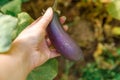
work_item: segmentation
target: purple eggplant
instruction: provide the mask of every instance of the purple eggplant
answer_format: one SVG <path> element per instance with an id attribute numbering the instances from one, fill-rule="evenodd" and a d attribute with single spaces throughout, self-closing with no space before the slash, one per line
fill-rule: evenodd
<path id="1" fill-rule="evenodd" d="M 80 48 L 75 42 L 65 31 L 62 27 L 62 26 L 59 20 L 59 17 L 57 13 L 58 12 L 54 12 L 52 21 L 50 23 L 47 28 L 48 37 L 49 37 L 52 43 L 56 50 L 60 53 L 65 57 L 70 60 L 77 61 L 81 59 L 82 60 L 83 60 L 83 56 L 82 52 Z"/>

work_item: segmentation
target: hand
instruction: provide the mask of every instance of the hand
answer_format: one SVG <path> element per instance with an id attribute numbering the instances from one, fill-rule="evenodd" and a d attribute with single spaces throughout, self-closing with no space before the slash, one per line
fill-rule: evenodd
<path id="1" fill-rule="evenodd" d="M 52 44 L 50 44 L 50 40 L 46 37 L 47 35 L 46 33 L 46 29 L 51 20 L 53 16 L 53 12 L 51 8 L 48 8 L 44 15 L 40 18 L 39 18 L 30 25 L 20 33 L 20 35 L 16 38 L 12 44 L 11 49 L 7 52 L 4 54 L 0 54 L 0 80 L 25 80 L 30 71 L 34 69 L 36 67 L 41 65 L 47 61 L 48 59 L 56 57 L 61 55 L 58 53 L 57 53 L 55 49 L 51 49 L 48 47 Z M 61 23 L 63 23 L 65 22 L 65 18 L 63 17 L 61 18 L 60 19 Z M 67 29 L 67 26 L 63 27 L 66 29 Z"/>

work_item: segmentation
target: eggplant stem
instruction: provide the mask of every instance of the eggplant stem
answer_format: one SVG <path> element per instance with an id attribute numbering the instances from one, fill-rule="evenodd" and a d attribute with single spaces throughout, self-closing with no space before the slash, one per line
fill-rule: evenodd
<path id="1" fill-rule="evenodd" d="M 53 7 L 52 7 L 54 11 L 57 11 L 58 0 L 54 0 L 54 2 Z"/>

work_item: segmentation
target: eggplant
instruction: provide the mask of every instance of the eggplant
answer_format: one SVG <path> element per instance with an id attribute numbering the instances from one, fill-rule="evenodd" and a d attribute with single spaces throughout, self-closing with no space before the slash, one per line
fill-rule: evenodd
<path id="1" fill-rule="evenodd" d="M 47 28 L 48 37 L 49 37 L 51 42 L 57 51 L 60 53 L 66 58 L 73 61 L 77 61 L 81 59 L 81 60 L 85 59 L 83 57 L 82 51 L 78 45 L 79 44 L 76 44 L 74 40 L 69 36 L 63 28 L 59 20 L 59 16 L 57 12 L 54 12 L 53 14 L 53 18 L 49 24 Z"/>

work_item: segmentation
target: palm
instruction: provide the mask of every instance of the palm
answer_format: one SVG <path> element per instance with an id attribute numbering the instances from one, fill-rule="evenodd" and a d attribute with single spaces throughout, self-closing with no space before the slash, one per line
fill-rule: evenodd
<path id="1" fill-rule="evenodd" d="M 35 53 L 37 51 L 36 55 L 37 54 L 36 56 L 34 52 L 33 54 L 35 58 L 34 61 L 35 59 L 34 63 L 35 61 L 34 66 L 34 67 L 38 66 L 44 63 L 49 59 L 60 55 L 58 53 L 53 50 L 55 49 L 52 50 L 50 49 L 48 44 L 47 43 L 45 39 L 42 41 L 41 42 L 39 45 L 38 50 L 35 50 Z M 32 59 L 33 61 L 33 56 Z"/>

